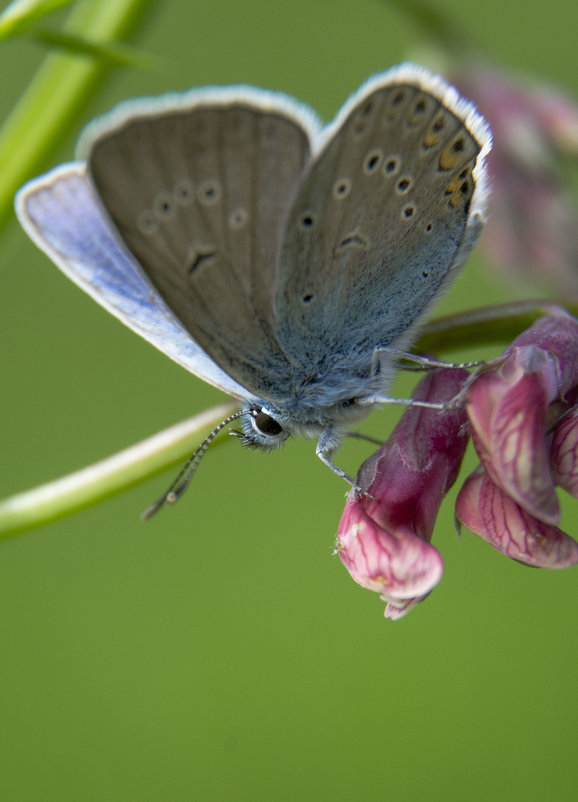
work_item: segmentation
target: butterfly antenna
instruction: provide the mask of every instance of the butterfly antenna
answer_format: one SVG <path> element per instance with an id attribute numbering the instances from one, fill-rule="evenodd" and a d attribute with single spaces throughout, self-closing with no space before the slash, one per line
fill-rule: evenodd
<path id="1" fill-rule="evenodd" d="M 164 494 L 155 502 L 144 511 L 141 516 L 141 520 L 148 520 L 154 515 L 166 504 L 174 504 L 186 489 L 191 481 L 202 459 L 211 443 L 214 439 L 226 426 L 246 413 L 246 410 L 239 410 L 234 413 L 218 424 L 198 447 L 184 465 L 173 482 Z"/>

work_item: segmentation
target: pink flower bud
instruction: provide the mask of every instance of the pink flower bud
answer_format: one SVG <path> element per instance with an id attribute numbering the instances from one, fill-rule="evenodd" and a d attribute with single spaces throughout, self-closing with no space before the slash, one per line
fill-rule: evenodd
<path id="1" fill-rule="evenodd" d="M 473 100 L 490 124 L 494 135 L 494 146 L 488 160 L 492 186 L 492 211 L 480 241 L 481 247 L 500 270 L 501 275 L 508 271 L 524 283 L 531 277 L 575 296 L 578 289 L 578 275 L 576 268 L 578 245 L 576 234 L 578 219 L 567 163 L 578 154 L 578 104 L 555 88 L 541 86 L 530 80 L 524 83 L 504 72 L 498 72 L 481 63 L 461 63 L 454 79 L 465 95 Z"/>
<path id="2" fill-rule="evenodd" d="M 440 580 L 443 572 L 443 561 L 437 550 L 429 544 L 438 510 L 443 498 L 457 477 L 467 442 L 466 414 L 460 409 L 440 411 L 413 406 L 406 410 L 388 441 L 361 466 L 357 479 L 358 485 L 367 495 L 354 491 L 350 493 L 338 530 L 338 550 L 341 560 L 356 582 L 379 593 L 387 603 L 386 616 L 397 619 L 427 595 Z M 430 372 L 418 385 L 413 398 L 431 401 L 448 401 L 458 393 L 468 374 L 462 370 L 443 369 Z"/>
<path id="3" fill-rule="evenodd" d="M 574 99 L 557 89 L 538 88 L 534 94 L 534 106 L 535 112 L 544 130 L 554 145 L 561 151 L 568 154 L 578 155 L 578 107 Z"/>
<path id="4" fill-rule="evenodd" d="M 459 521 L 499 551 L 516 560 L 532 566 L 554 569 L 564 568 L 578 563 L 578 543 L 558 528 L 533 517 L 501 490 L 483 469 L 479 468 L 466 481 L 459 493 L 456 505 L 456 515 Z"/>

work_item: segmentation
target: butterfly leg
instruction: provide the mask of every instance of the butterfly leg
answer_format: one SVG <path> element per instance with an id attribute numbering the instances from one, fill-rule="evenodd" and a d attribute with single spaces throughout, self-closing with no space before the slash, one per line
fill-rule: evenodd
<path id="1" fill-rule="evenodd" d="M 406 370 L 427 370 L 438 367 L 454 369 L 471 368 L 477 367 L 484 363 L 480 361 L 460 362 L 452 362 L 438 359 L 423 355 L 415 354 L 387 346 L 383 346 L 375 349 L 373 353 L 372 362 L 372 368 L 375 373 L 379 373 L 384 365 L 387 367 L 393 361 L 406 360 L 414 365 L 400 365 L 400 368 Z"/>
<path id="2" fill-rule="evenodd" d="M 341 444 L 343 436 L 343 432 L 329 425 L 321 434 L 318 441 L 316 449 L 316 454 L 327 467 L 336 475 L 343 479 L 354 488 L 356 485 L 355 480 L 342 469 L 335 465 L 332 461 L 333 455 Z"/>
<path id="3" fill-rule="evenodd" d="M 381 446 L 384 444 L 384 441 L 373 437 L 362 432 L 354 430 L 346 432 L 346 436 L 357 439 L 361 439 L 368 442 Z"/>
<path id="4" fill-rule="evenodd" d="M 413 354 L 394 348 L 386 346 L 374 349 L 372 357 L 372 373 L 377 377 L 381 376 L 386 380 L 392 372 L 392 366 L 398 360 L 403 359 L 415 363 L 415 367 L 401 366 L 405 369 L 424 370 L 435 368 L 449 368 L 454 369 L 479 367 L 485 363 L 475 362 L 467 362 L 457 363 L 434 359 L 425 356 Z M 411 407 L 419 407 L 444 411 L 450 408 L 463 405 L 463 400 L 461 392 L 454 399 L 444 402 L 438 402 L 422 401 L 411 398 L 394 398 L 378 392 L 373 395 L 359 401 L 359 403 L 371 406 L 396 405 Z M 477 375 L 476 371 L 473 376 Z"/>

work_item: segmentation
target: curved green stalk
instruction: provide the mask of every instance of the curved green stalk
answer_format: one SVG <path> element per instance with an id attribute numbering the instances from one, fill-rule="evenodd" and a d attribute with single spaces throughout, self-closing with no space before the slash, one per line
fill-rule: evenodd
<path id="1" fill-rule="evenodd" d="M 76 0 L 13 0 L 0 14 L 0 41 L 22 33 L 28 30 L 35 22 L 48 16 L 55 11 L 65 6 L 72 4 Z"/>
<path id="2" fill-rule="evenodd" d="M 0 502 L 0 538 L 5 538 L 64 517 L 122 491 L 158 473 L 174 464 L 182 463 L 198 446 L 216 425 L 231 414 L 235 407 L 233 401 L 210 409 L 157 434 L 106 459 L 41 486 L 15 495 Z"/>
<path id="3" fill-rule="evenodd" d="M 537 299 L 533 300 L 512 302 L 469 310 L 433 319 L 424 325 L 420 331 L 420 337 L 414 349 L 417 352 L 439 354 L 460 349 L 476 347 L 492 344 L 501 344 L 505 345 L 534 323 L 539 318 L 561 308 L 578 318 L 578 303 Z"/>

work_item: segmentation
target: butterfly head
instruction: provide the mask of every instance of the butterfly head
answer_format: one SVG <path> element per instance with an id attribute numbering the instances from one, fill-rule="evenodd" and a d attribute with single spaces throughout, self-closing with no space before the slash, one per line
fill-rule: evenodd
<path id="1" fill-rule="evenodd" d="M 241 417 L 242 431 L 239 435 L 244 445 L 266 451 L 273 451 L 280 447 L 291 435 L 308 439 L 318 439 L 322 432 L 328 429 L 347 429 L 348 425 L 365 417 L 371 409 L 356 398 L 347 398 L 324 408 L 307 408 L 302 406 L 290 411 L 262 404 L 252 404 L 246 407 Z"/>

